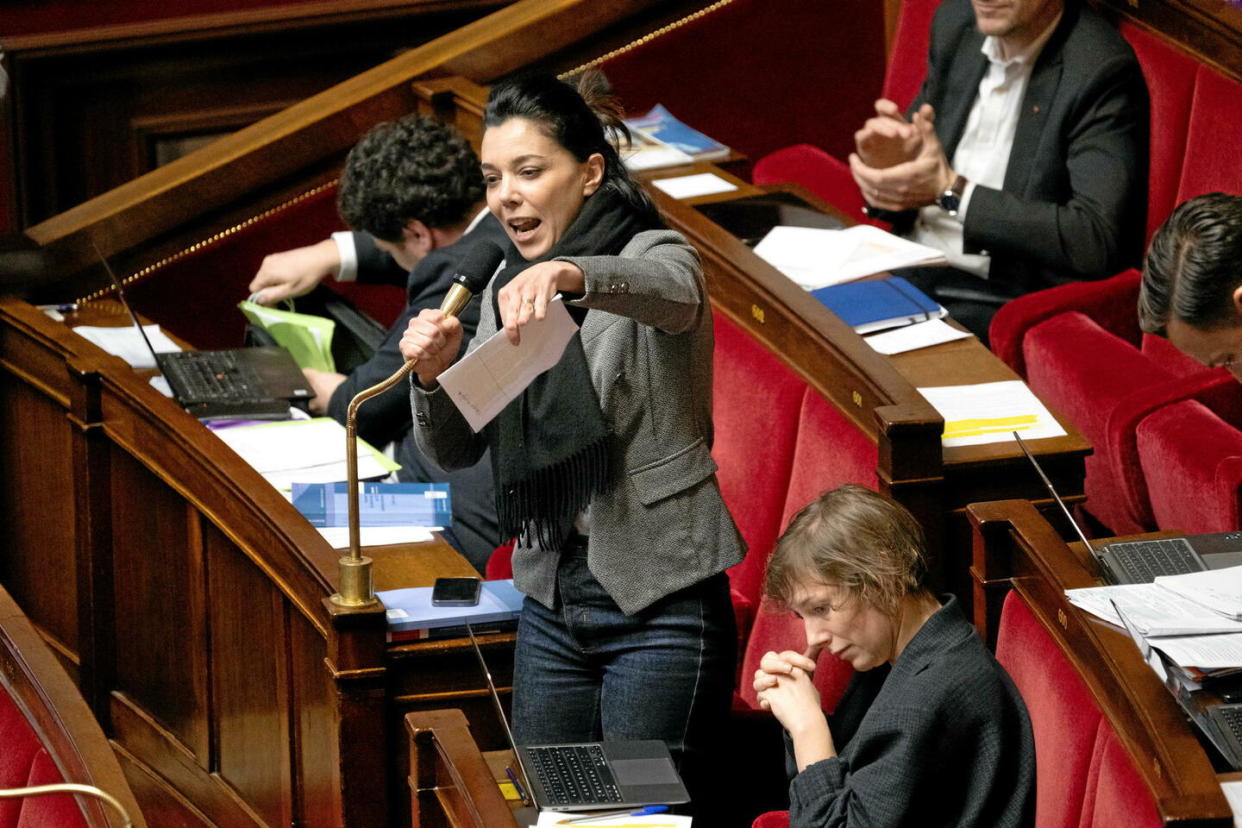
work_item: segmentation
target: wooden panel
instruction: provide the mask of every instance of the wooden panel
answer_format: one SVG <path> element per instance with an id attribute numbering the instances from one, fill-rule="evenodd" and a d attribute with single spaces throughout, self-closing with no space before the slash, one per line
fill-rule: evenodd
<path id="1" fill-rule="evenodd" d="M 4 552 L 0 562 L 0 577 L 27 614 L 56 643 L 59 653 L 74 664 L 78 653 L 77 591 L 74 540 L 75 508 L 71 440 L 71 432 L 63 407 L 7 372 L 0 377 L 0 433 L 6 434 L 0 456 L 0 467 L 6 479 L 0 489 L 0 514 L 4 514 Z M 25 549 L 39 549 L 41 555 L 34 557 L 18 554 Z"/>
<path id="2" fill-rule="evenodd" d="M 292 823 L 290 704 L 284 605 L 280 595 L 260 572 L 219 531 L 209 526 L 203 535 L 207 568 L 210 636 L 213 746 L 216 757 L 211 766 L 268 825 L 283 825 Z"/>
<path id="3" fill-rule="evenodd" d="M 323 638 L 299 615 L 288 613 L 288 651 L 291 667 L 290 673 L 293 690 L 294 740 L 297 800 L 296 804 L 300 823 L 308 828 L 330 828 L 336 824 L 340 810 L 339 757 L 340 747 L 332 735 L 338 732 L 339 724 L 330 673 L 325 663 L 326 651 Z"/>
<path id="4" fill-rule="evenodd" d="M 204 572 L 200 532 L 183 499 L 123 451 L 114 451 L 112 459 L 113 548 L 116 619 L 116 687 L 171 737 L 201 768 L 209 768 L 208 719 L 205 657 L 208 650 Z"/>

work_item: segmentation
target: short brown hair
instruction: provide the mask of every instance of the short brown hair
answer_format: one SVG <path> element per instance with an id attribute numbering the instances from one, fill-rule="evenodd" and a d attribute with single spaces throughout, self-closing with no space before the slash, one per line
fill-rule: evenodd
<path id="1" fill-rule="evenodd" d="M 764 594 L 787 606 L 798 583 L 813 582 L 840 585 L 854 597 L 885 611 L 893 611 L 902 597 L 926 589 L 925 537 L 921 526 L 903 506 L 888 498 L 858 485 L 848 484 L 826 492 L 798 512 L 778 542 L 765 572 Z"/>

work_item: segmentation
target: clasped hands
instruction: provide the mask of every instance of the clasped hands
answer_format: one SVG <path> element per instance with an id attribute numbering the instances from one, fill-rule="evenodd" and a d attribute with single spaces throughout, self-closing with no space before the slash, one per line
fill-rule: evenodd
<path id="1" fill-rule="evenodd" d="M 812 682 L 820 647 L 811 647 L 804 653 L 789 651 L 765 653 L 754 676 L 753 685 L 760 707 L 773 713 L 792 739 L 796 761 L 799 769 L 836 754 L 835 746 L 826 720 L 822 711 L 820 694 Z"/>
<path id="2" fill-rule="evenodd" d="M 862 128 L 855 133 L 856 151 L 849 156 L 851 174 L 869 205 L 894 212 L 918 208 L 936 203 L 939 196 L 951 186 L 956 177 L 949 164 L 935 129 L 935 111 L 931 105 L 925 103 L 908 122 L 893 101 L 881 99 L 875 103 L 876 116 L 868 119 Z"/>
<path id="3" fill-rule="evenodd" d="M 565 261 L 548 261 L 534 264 L 517 275 L 497 293 L 497 305 L 500 315 L 500 324 L 510 342 L 516 346 L 520 341 L 521 329 L 531 321 L 544 319 L 550 302 L 560 292 L 584 293 L 584 275 L 577 266 Z M 462 331 L 460 322 L 437 309 L 424 309 L 409 324 L 398 346 L 406 361 L 417 360 L 415 371 L 422 387 L 431 388 L 440 374 L 452 364 L 460 350 Z"/>

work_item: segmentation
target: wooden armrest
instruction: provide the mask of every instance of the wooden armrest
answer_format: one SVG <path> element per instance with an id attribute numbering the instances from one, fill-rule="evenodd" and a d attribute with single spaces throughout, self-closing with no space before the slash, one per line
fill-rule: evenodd
<path id="1" fill-rule="evenodd" d="M 410 774 L 412 826 L 462 826 L 470 828 L 517 828 L 517 823 L 510 808 L 471 734 L 464 714 L 458 708 L 408 713 L 405 718 L 407 730 L 410 736 Z"/>

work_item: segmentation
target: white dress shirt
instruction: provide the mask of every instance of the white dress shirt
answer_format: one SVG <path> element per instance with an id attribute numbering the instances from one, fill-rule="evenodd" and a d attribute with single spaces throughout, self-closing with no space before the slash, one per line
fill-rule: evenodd
<path id="1" fill-rule="evenodd" d="M 987 279 L 990 263 L 990 255 L 963 253 L 963 225 L 975 187 L 979 185 L 1002 190 L 1023 99 L 1034 64 L 1061 19 L 1059 15 L 1046 29 L 1020 53 L 1005 57 L 1000 39 L 989 36 L 984 39 L 981 50 L 988 60 L 988 67 L 980 83 L 976 97 L 951 163 L 954 172 L 968 180 L 956 217 L 936 205 L 921 208 L 912 235 L 912 240 L 944 251 L 949 264 Z"/>
<path id="2" fill-rule="evenodd" d="M 335 277 L 336 281 L 343 282 L 352 282 L 357 280 L 357 253 L 352 231 L 338 231 L 331 234 L 332 240 L 336 243 L 339 253 L 340 267 Z M 487 208 L 484 208 L 472 219 L 463 232 L 463 235 L 470 232 L 481 222 L 488 212 Z"/>

